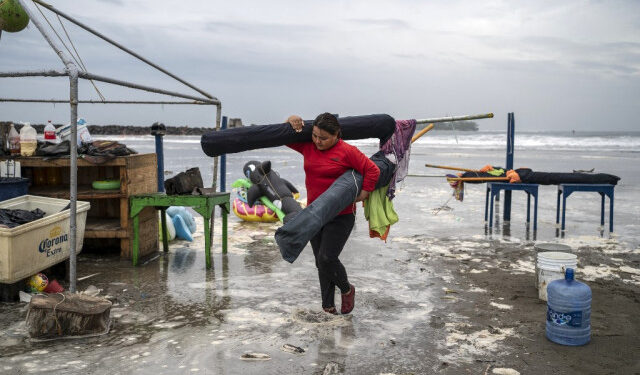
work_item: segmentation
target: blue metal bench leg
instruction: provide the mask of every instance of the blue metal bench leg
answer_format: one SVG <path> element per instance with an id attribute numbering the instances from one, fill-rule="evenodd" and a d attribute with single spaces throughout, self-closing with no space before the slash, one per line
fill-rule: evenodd
<path id="1" fill-rule="evenodd" d="M 530 224 L 530 206 L 531 194 L 529 192 L 525 192 L 527 193 L 527 221 L 526 219 L 527 224 Z"/>
<path id="2" fill-rule="evenodd" d="M 599 192 L 599 193 L 601 196 L 601 225 L 604 229 L 604 218 L 605 200 L 605 195 L 603 192 Z"/>
<path id="3" fill-rule="evenodd" d="M 566 194 L 563 194 L 562 199 L 562 215 L 561 230 L 564 231 L 565 229 L 565 225 L 566 207 L 566 201 L 567 197 Z"/>
<path id="4" fill-rule="evenodd" d="M 614 195 L 613 188 L 609 197 L 610 201 L 610 219 L 609 217 L 610 223 L 609 221 L 610 227 L 610 232 L 613 232 L 613 228 L 614 208 Z"/>
<path id="5" fill-rule="evenodd" d="M 557 196 L 556 216 L 556 227 L 558 226 L 560 219 L 560 199 L 562 192 L 560 189 L 558 189 Z"/>
<path id="6" fill-rule="evenodd" d="M 490 211 L 489 216 L 489 228 L 492 228 L 493 224 L 494 198 L 495 197 L 493 193 L 493 191 L 491 191 L 490 198 L 490 208 L 489 206 Z"/>
<path id="7" fill-rule="evenodd" d="M 534 197 L 534 219 L 533 229 L 535 233 L 537 230 L 537 216 L 538 202 L 538 198 L 537 193 Z"/>
<path id="8" fill-rule="evenodd" d="M 485 223 L 488 221 L 488 211 L 489 197 L 490 189 L 488 185 L 487 186 L 485 200 L 485 219 L 484 217 Z"/>

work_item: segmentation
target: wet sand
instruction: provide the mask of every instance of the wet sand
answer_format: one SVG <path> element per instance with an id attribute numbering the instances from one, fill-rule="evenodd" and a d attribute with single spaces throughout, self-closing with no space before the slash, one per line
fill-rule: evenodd
<path id="1" fill-rule="evenodd" d="M 523 374 L 610 373 L 637 373 L 640 369 L 638 361 L 640 254 L 606 242 L 597 247 L 574 245 L 585 279 L 593 290 L 592 342 L 584 347 L 565 347 L 549 342 L 544 335 L 546 304 L 537 298 L 533 269 L 534 243 L 475 236 L 471 238 L 432 238 L 422 235 L 394 236 L 385 247 L 379 240 L 366 238 L 364 222 L 360 220 L 343 260 L 357 289 L 356 308 L 351 316 L 324 316 L 319 306 L 319 289 L 311 252 L 308 248 L 292 266 L 283 261 L 270 235 L 276 225 L 232 222 L 229 254 L 223 256 L 216 246 L 213 271 L 205 272 L 201 234 L 191 243 L 180 241 L 172 243 L 171 251 L 137 268 L 114 257 L 80 256 L 79 276 L 100 274 L 78 283 L 79 291 L 93 285 L 115 304 L 112 309 L 113 326 L 110 333 L 99 337 L 38 343 L 27 339 L 24 323 L 26 304 L 0 304 L 0 370 L 5 373 L 182 374 L 200 373 L 219 374 L 327 374 L 331 373 L 362 374 L 494 373 L 510 368 Z M 292 353 L 282 349 L 286 344 L 304 349 L 304 353 Z M 249 353 L 269 356 L 255 359 L 242 358 Z"/>

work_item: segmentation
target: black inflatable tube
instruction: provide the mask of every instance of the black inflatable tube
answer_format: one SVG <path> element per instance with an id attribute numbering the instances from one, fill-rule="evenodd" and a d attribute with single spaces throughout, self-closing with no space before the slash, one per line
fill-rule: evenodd
<path id="1" fill-rule="evenodd" d="M 293 143 L 311 141 L 312 127 L 312 121 L 305 121 L 302 133 L 296 133 L 288 123 L 265 125 L 255 125 L 209 132 L 201 136 L 201 146 L 205 154 L 211 157 L 261 148 L 275 147 Z M 384 114 L 373 114 L 375 115 L 355 116 L 338 118 L 342 132 L 342 139 L 351 140 L 371 138 L 378 138 L 382 146 L 393 134 L 395 130 L 395 121 L 391 116 Z"/>

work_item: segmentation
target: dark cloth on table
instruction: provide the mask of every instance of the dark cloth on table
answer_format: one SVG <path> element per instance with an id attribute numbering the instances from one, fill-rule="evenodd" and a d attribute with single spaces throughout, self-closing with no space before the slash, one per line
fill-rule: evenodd
<path id="1" fill-rule="evenodd" d="M 620 177 L 614 175 L 603 173 L 561 173 L 535 172 L 527 168 L 523 168 L 515 170 L 523 183 L 532 183 L 544 185 L 573 184 L 606 184 L 617 185 L 617 183 L 620 179 Z"/>
<path id="2" fill-rule="evenodd" d="M 574 184 L 607 184 L 616 185 L 620 178 L 614 175 L 603 173 L 578 173 L 542 172 L 535 172 L 528 168 L 520 168 L 515 170 L 518 174 L 522 183 L 527 183 L 545 185 Z M 484 177 L 489 178 L 505 176 L 505 173 L 499 175 L 491 174 L 484 172 L 465 172 L 460 176 L 465 178 L 470 177 Z M 485 183 L 485 181 L 465 181 L 465 183 Z M 494 167 L 496 170 L 500 167 Z"/>
<path id="3" fill-rule="evenodd" d="M 348 293 L 350 290 L 350 286 L 345 268 L 338 258 L 349 237 L 355 222 L 355 216 L 352 214 L 339 215 L 323 226 L 319 232 L 310 240 L 315 258 L 320 283 L 322 299 L 322 308 L 335 307 L 334 297 L 335 293 L 335 287 L 338 286 L 342 293 Z"/>
<path id="4" fill-rule="evenodd" d="M 66 156 L 70 155 L 70 144 L 68 140 L 57 143 L 43 142 L 39 142 L 36 151 L 36 156 L 50 157 L 57 156 Z"/>
<path id="5" fill-rule="evenodd" d="M 37 220 L 45 216 L 46 214 L 45 212 L 37 208 L 31 211 L 20 209 L 6 209 L 2 208 L 0 211 L 0 227 L 5 226 L 8 228 L 13 228 L 18 226 L 24 224 Z"/>
<path id="6" fill-rule="evenodd" d="M 202 178 L 198 167 L 188 169 L 184 172 L 181 172 L 175 176 L 164 181 L 164 187 L 167 195 L 176 195 L 187 194 L 198 195 L 197 189 L 203 189 L 204 187 Z"/>
<path id="7" fill-rule="evenodd" d="M 79 157 L 93 164 L 101 164 L 120 156 L 135 154 L 138 153 L 125 145 L 115 141 L 98 141 L 83 143 L 77 150 Z M 66 140 L 59 143 L 39 142 L 36 152 L 36 156 L 49 157 L 62 157 L 70 155 L 70 142 Z"/>
<path id="8" fill-rule="evenodd" d="M 125 145 L 115 141 L 101 141 L 99 140 L 87 143 L 83 143 L 81 147 L 78 148 L 78 154 L 85 160 L 94 164 L 101 164 L 120 156 L 124 156 L 138 153 L 134 150 L 130 149 Z"/>
<path id="9" fill-rule="evenodd" d="M 201 146 L 206 155 L 213 157 L 225 154 L 233 153 L 262 148 L 281 146 L 294 143 L 310 142 L 312 133 L 313 121 L 306 120 L 302 132 L 295 132 L 289 123 L 266 125 L 255 125 L 209 132 L 201 137 Z M 384 114 L 346 117 L 338 118 L 342 133 L 341 139 L 350 140 L 372 138 L 379 138 L 381 145 L 391 138 L 395 130 L 395 121 L 391 116 Z"/>

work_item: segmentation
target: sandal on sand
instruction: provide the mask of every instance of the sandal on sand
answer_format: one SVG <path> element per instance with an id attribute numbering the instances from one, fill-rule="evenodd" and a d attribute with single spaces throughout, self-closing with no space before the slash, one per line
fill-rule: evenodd
<path id="1" fill-rule="evenodd" d="M 341 295 L 342 298 L 341 311 L 342 314 L 347 314 L 351 312 L 353 310 L 355 302 L 355 288 L 354 286 L 350 284 L 350 291 Z"/>
<path id="2" fill-rule="evenodd" d="M 338 314 L 335 306 L 332 307 L 324 308 L 323 307 L 324 312 L 331 314 L 336 315 Z"/>

